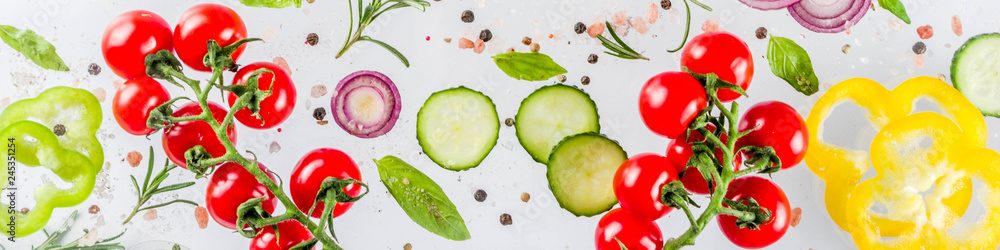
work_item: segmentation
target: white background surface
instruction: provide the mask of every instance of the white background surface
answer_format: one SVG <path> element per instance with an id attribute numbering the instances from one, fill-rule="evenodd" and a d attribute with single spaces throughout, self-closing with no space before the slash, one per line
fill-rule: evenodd
<path id="1" fill-rule="evenodd" d="M 683 3 L 675 0 L 671 11 L 660 11 L 658 22 L 649 25 L 649 33 L 630 32 L 623 40 L 652 59 L 648 61 L 626 61 L 602 54 L 598 41 L 572 32 L 572 25 L 580 20 L 589 25 L 624 10 L 630 16 L 642 16 L 653 1 L 514 0 L 438 1 L 424 13 L 406 8 L 383 17 L 365 33 L 394 46 L 409 58 L 413 66 L 406 68 L 382 48 L 360 42 L 339 60 L 333 57 L 347 34 L 347 2 L 321 0 L 298 9 L 257 9 L 230 4 L 245 19 L 250 37 L 262 37 L 268 42 L 249 45 L 238 63 L 243 64 L 283 57 L 288 61 L 298 92 L 297 106 L 291 118 L 275 130 L 258 131 L 238 126 L 238 148 L 256 152 L 262 162 L 286 179 L 299 158 L 312 149 L 327 146 L 344 150 L 356 160 L 372 192 L 334 222 L 339 237 L 345 249 L 400 249 L 408 242 L 416 249 L 592 249 L 595 226 L 600 216 L 578 219 L 559 207 L 548 189 L 544 166 L 533 162 L 518 144 L 513 128 L 501 127 L 498 145 L 479 167 L 459 173 L 442 169 L 421 154 L 415 138 L 415 115 L 426 98 L 435 91 L 462 85 L 484 92 L 494 100 L 501 120 L 514 116 L 521 100 L 535 89 L 553 82 L 527 82 L 510 79 L 496 68 L 489 56 L 510 47 L 526 52 L 520 38 L 531 35 L 543 51 L 569 70 L 567 84 L 579 85 L 579 79 L 586 74 L 592 83 L 583 87 L 598 103 L 603 133 L 619 141 L 630 155 L 646 152 L 663 153 L 668 140 L 654 135 L 641 122 L 636 106 L 639 89 L 648 78 L 660 72 L 678 70 L 678 54 L 665 53 L 680 41 L 683 31 Z M 751 98 L 738 100 L 744 109 L 765 99 L 788 102 L 805 117 L 814 102 L 830 85 L 851 77 L 866 77 L 892 87 L 912 76 L 946 74 L 954 51 L 970 36 L 1000 30 L 995 13 L 1000 4 L 986 0 L 951 1 L 903 0 L 914 23 L 906 26 L 882 8 L 871 10 L 849 33 L 819 34 L 804 29 L 784 11 L 757 11 L 732 0 L 705 0 L 715 12 L 693 9 L 692 36 L 700 33 L 703 20 L 718 20 L 721 28 L 747 41 L 755 58 L 756 73 L 749 92 Z M 210 220 L 207 229 L 198 228 L 191 205 L 174 205 L 158 210 L 159 218 L 147 222 L 141 214 L 126 226 L 119 225 L 136 200 L 128 175 L 143 176 L 148 147 L 155 147 L 157 166 L 164 159 L 159 133 L 149 140 L 124 133 L 115 122 L 110 109 L 116 77 L 105 64 L 100 51 L 100 37 L 107 23 L 118 14 L 138 8 L 156 12 L 173 25 L 187 7 L 205 1 L 80 1 L 37 0 L 31 1 L 6 1 L 0 9 L 0 23 L 32 28 L 53 43 L 72 71 L 68 73 L 42 70 L 5 45 L 0 45 L 0 108 L 13 101 L 35 96 L 49 86 L 66 85 L 104 93 L 104 122 L 99 137 L 106 148 L 106 164 L 91 198 L 76 208 L 81 214 L 69 237 L 81 236 L 83 228 L 96 227 L 103 238 L 129 228 L 121 241 L 128 248 L 153 239 L 177 242 L 191 249 L 245 249 L 250 241 Z M 315 107 L 329 107 L 330 94 L 315 99 L 309 96 L 313 85 L 324 84 L 331 92 L 341 78 L 356 70 L 377 70 L 391 77 L 401 92 L 403 104 L 399 120 L 392 132 L 374 139 L 358 139 L 333 124 L 318 126 L 310 115 Z M 437 181 L 459 208 L 473 239 L 455 243 L 432 234 L 410 221 L 380 183 L 372 159 L 392 154 L 401 157 Z M 829 217 L 822 200 L 823 182 L 802 165 L 772 176 L 783 187 L 793 207 L 802 207 L 802 221 L 770 249 L 855 249 L 851 236 L 837 228 Z M 764 55 L 767 41 L 754 38 L 754 29 L 763 25 L 772 34 L 792 38 L 809 52 L 822 85 L 820 93 L 810 97 L 802 96 L 770 73 Z M 864 125 L 857 118 L 834 122 L 841 144 L 863 146 L 870 141 L 875 131 L 857 134 Z M 927 41 L 926 66 L 915 68 L 910 47 L 919 40 L 916 28 L 929 23 L 936 33 Z M 699 237 L 695 249 L 734 249 L 712 222 Z M 494 37 L 483 54 L 456 48 L 459 37 L 475 39 L 483 28 L 490 28 Z M 681 212 L 675 212 L 657 221 L 667 239 L 678 235 L 689 227 Z M 155 197 L 151 204 L 162 202 L 173 196 L 203 202 L 207 180 L 198 180 L 194 188 Z M 985 118 L 991 130 L 989 148 L 998 149 L 998 119 Z M 123 159 L 134 149 L 146 156 L 139 168 L 131 168 Z M 41 232 L 13 244 L 15 250 L 43 241 Z M 959 15 L 965 27 L 962 37 L 951 32 L 951 16 Z M 469 25 L 460 21 L 461 10 L 473 9 L 477 20 Z M 70 209 L 57 210 L 47 227 L 53 230 Z M 192 181 L 194 175 L 177 171 L 166 182 Z M 307 33 L 318 33 L 321 41 L 314 47 L 303 44 Z M 87 74 L 89 63 L 100 63 L 104 71 L 96 77 Z M 489 192 L 485 202 L 475 202 L 472 193 L 478 188 Z M 498 216 L 511 213 L 514 225 L 501 227 Z M 597 64 L 587 64 L 586 57 L 593 52 L 602 56 Z M 42 171 L 22 168 L 21 176 L 38 176 Z M 94 216 L 86 212 L 89 205 L 98 205 L 102 211 Z M 527 191 L 532 197 L 529 203 L 520 202 L 520 194 Z M 191 94 L 169 85 L 172 95 Z M 282 150 L 271 153 L 268 146 L 275 141 Z M 840 52 L 844 43 L 853 46 L 849 54 Z"/>

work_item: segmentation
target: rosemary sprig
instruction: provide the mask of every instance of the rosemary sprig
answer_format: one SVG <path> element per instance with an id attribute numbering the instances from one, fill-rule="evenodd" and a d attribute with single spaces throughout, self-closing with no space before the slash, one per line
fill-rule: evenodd
<path id="1" fill-rule="evenodd" d="M 676 48 L 672 50 L 668 50 L 669 53 L 673 53 L 681 50 L 685 46 L 689 33 L 691 26 L 691 14 L 690 7 L 688 3 L 689 1 L 706 10 L 710 12 L 714 10 L 712 8 L 702 3 L 697 0 L 684 0 L 686 11 L 686 26 L 683 39 L 681 44 Z"/>
<path id="2" fill-rule="evenodd" d="M 63 224 L 57 231 L 50 233 L 42 229 L 48 238 L 37 247 L 32 247 L 33 250 L 67 250 L 71 249 L 78 250 L 99 250 L 122 249 L 126 248 L 118 243 L 105 243 L 115 240 L 123 235 L 124 231 L 115 236 L 111 237 L 107 239 L 99 240 L 92 246 L 80 246 L 79 243 L 82 237 L 64 245 L 59 245 L 55 243 L 66 234 L 70 227 L 70 223 L 77 217 L 77 211 L 73 211 L 71 214 Z M 89 233 L 89 230 L 84 229 L 84 234 Z"/>
<path id="3" fill-rule="evenodd" d="M 175 203 L 184 203 L 198 206 L 198 204 L 190 200 L 179 199 L 156 205 L 142 207 L 152 196 L 161 193 L 182 189 L 194 185 L 194 182 L 187 182 L 170 185 L 161 188 L 160 185 L 169 175 L 169 171 L 177 168 L 177 165 L 171 164 L 169 160 L 166 161 L 165 166 L 156 176 L 150 184 L 150 176 L 152 175 L 154 159 L 153 148 L 150 148 L 147 173 L 141 188 L 138 184 L 134 176 L 130 176 L 133 184 L 139 194 L 137 202 L 131 213 L 122 224 L 126 224 L 139 212 L 147 210 L 166 206 Z"/>
<path id="4" fill-rule="evenodd" d="M 391 10 L 406 7 L 413 7 L 422 11 L 431 4 L 424 0 L 374 0 L 368 3 L 368 6 L 362 9 L 363 4 L 363 0 L 357 0 L 357 5 L 358 19 L 357 26 L 355 26 L 354 8 L 350 0 L 348 0 L 350 15 L 350 29 L 346 40 L 341 50 L 336 54 L 335 58 L 339 58 L 354 44 L 359 41 L 368 41 L 376 44 L 386 49 L 395 56 L 407 67 L 409 67 L 409 62 L 400 52 L 391 46 L 381 41 L 372 38 L 368 36 L 363 36 L 362 33 L 375 19 L 384 13 Z"/>
<path id="5" fill-rule="evenodd" d="M 634 50 L 621 40 L 617 35 L 613 29 L 610 23 L 606 21 L 606 25 L 612 37 L 617 43 L 615 43 L 606 38 L 602 35 L 598 35 L 597 37 L 601 42 L 603 46 L 607 48 L 611 52 L 605 51 L 604 53 L 621 58 L 626 59 L 637 59 L 650 60 Z"/>

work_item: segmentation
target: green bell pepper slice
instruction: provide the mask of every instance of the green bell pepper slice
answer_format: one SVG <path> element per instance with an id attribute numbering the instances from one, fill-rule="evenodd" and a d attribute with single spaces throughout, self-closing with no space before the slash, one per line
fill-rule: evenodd
<path id="1" fill-rule="evenodd" d="M 61 86 L 48 89 L 35 98 L 18 101 L 8 106 L 0 115 L 0 131 L 18 121 L 27 120 L 34 121 L 43 125 L 50 130 L 56 130 L 57 125 L 62 125 L 63 129 L 58 129 L 65 134 L 57 135 L 59 143 L 65 148 L 79 152 L 87 156 L 92 166 L 99 171 L 104 162 L 104 154 L 103 149 L 96 136 L 97 131 L 102 121 L 102 112 L 99 101 L 93 94 L 86 90 Z"/>
<path id="2" fill-rule="evenodd" d="M 75 206 L 86 200 L 93 190 L 98 169 L 91 163 L 92 159 L 81 153 L 71 149 L 64 148 L 56 134 L 47 126 L 28 120 L 23 120 L 8 125 L 0 132 L 0 136 L 7 145 L 13 144 L 15 160 L 23 166 L 32 167 L 43 167 L 51 171 L 64 181 L 73 184 L 71 188 L 63 189 L 56 187 L 52 182 L 46 182 L 34 189 L 34 199 L 37 205 L 25 214 L 15 211 L 4 209 L 5 218 L 14 218 L 16 227 L 13 236 L 4 229 L 4 234 L 10 237 L 22 237 L 32 234 L 46 225 L 54 208 Z M 9 173 L 5 171 L 0 171 L 0 189 L 6 189 L 9 184 L 7 180 Z"/>

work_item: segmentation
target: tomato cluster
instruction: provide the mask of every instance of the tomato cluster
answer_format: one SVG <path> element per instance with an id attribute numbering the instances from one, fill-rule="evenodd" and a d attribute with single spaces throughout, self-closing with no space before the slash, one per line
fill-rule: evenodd
<path id="1" fill-rule="evenodd" d="M 688 129 L 692 122 L 714 101 L 725 103 L 738 99 L 741 95 L 732 90 L 720 88 L 715 98 L 710 98 L 708 88 L 698 77 L 714 73 L 721 81 L 733 84 L 745 90 L 749 87 L 753 74 L 753 58 L 746 44 L 734 35 L 723 32 L 708 32 L 694 38 L 681 54 L 681 65 L 686 71 L 665 72 L 651 78 L 642 88 L 639 99 L 639 112 L 650 131 L 674 140 L 669 143 L 665 156 L 648 153 L 633 156 L 620 166 L 614 177 L 614 190 L 621 207 L 606 214 L 599 223 L 596 234 L 597 250 L 621 249 L 619 242 L 629 249 L 663 249 L 663 237 L 655 221 L 674 209 L 662 201 L 664 186 L 679 180 L 688 191 L 698 194 L 710 194 L 715 181 L 708 182 L 695 167 L 689 165 L 690 158 L 695 155 L 692 143 L 706 140 L 698 130 Z M 794 109 L 784 103 L 772 101 L 758 104 L 750 108 L 742 117 L 738 125 L 738 131 L 752 131 L 736 140 L 735 150 L 744 146 L 771 147 L 785 169 L 793 167 L 803 159 L 808 144 L 804 121 Z M 747 176 L 730 181 L 725 197 L 730 200 L 747 204 L 746 198 L 753 198 L 759 205 L 772 213 L 770 219 L 755 230 L 738 227 L 734 216 L 719 215 L 718 220 L 723 233 L 736 245 L 746 248 L 760 248 L 772 244 L 783 236 L 789 225 L 789 202 L 781 188 L 763 177 Z M 735 151 L 732 164 L 736 172 L 751 152 Z M 717 148 L 714 154 L 716 159 L 724 160 L 724 153 Z M 729 130 L 709 124 L 704 128 L 714 133 L 716 129 Z M 722 142 L 728 141 L 727 133 L 715 133 Z"/>
<path id="2" fill-rule="evenodd" d="M 147 124 L 154 109 L 172 100 L 164 85 L 147 75 L 146 57 L 164 50 L 173 53 L 190 69 L 201 71 L 220 71 L 206 64 L 209 41 L 214 41 L 222 47 L 237 46 L 230 55 L 233 62 L 237 61 L 246 46 L 239 42 L 247 38 L 247 30 L 241 17 L 230 8 L 216 4 L 199 4 L 185 11 L 173 31 L 164 19 L 152 12 L 140 10 L 125 13 L 115 18 L 107 27 L 102 38 L 102 51 L 108 66 L 125 81 L 115 94 L 113 105 L 114 116 L 122 129 L 133 135 L 148 135 L 154 132 Z M 232 85 L 248 85 L 257 70 L 264 69 L 271 71 L 256 75 L 258 89 L 272 93 L 259 102 L 259 111 L 255 114 L 248 108 L 231 111 L 214 102 L 207 102 L 207 110 L 215 121 L 222 124 L 229 111 L 243 125 L 256 129 L 270 129 L 286 121 L 295 107 L 296 90 L 289 73 L 277 64 L 266 62 L 257 62 L 245 66 L 236 71 Z M 279 202 L 272 191 L 281 188 L 265 186 L 240 163 L 226 162 L 216 166 L 208 185 L 205 204 L 212 218 L 221 226 L 231 229 L 243 229 L 248 225 L 237 225 L 237 208 L 250 199 L 265 197 L 261 205 L 265 212 L 272 213 Z M 312 217 L 321 218 L 324 204 L 314 204 L 322 183 L 327 177 L 350 178 L 361 182 L 361 174 L 355 162 L 346 154 L 335 149 L 323 148 L 307 153 L 293 170 L 290 180 L 291 198 L 301 212 L 306 213 L 313 209 Z M 185 152 L 200 145 L 212 157 L 223 157 L 228 150 L 208 122 L 196 119 L 174 122 L 165 128 L 162 137 L 163 149 L 170 160 L 179 166 L 187 168 Z M 313 238 L 312 233 L 298 221 L 292 220 L 261 228 L 251 245 L 251 249 L 288 249 L 299 243 Z M 175 118 L 198 116 L 205 111 L 199 103 L 191 102 L 180 106 L 170 115 Z M 353 203 L 337 203 L 332 216 L 337 217 L 346 212 Z M 342 190 L 353 197 L 361 194 L 361 185 L 352 184 Z M 235 143 L 237 136 L 235 126 L 231 125 L 225 132 L 231 143 Z M 256 164 L 275 183 L 279 178 L 261 163 Z M 226 97 L 230 108 L 234 107 L 238 97 L 232 92 Z"/>

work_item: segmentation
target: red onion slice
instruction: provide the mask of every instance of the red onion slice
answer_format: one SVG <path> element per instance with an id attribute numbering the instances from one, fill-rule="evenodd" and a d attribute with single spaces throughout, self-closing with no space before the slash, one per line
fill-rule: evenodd
<path id="1" fill-rule="evenodd" d="M 761 10 L 775 10 L 785 8 L 793 4 L 795 4 L 803 0 L 741 0 L 739 1 L 750 7 Z"/>
<path id="2" fill-rule="evenodd" d="M 813 31 L 823 33 L 837 33 L 846 30 L 858 22 L 868 10 L 871 0 L 803 0 L 797 3 L 787 7 L 793 18 L 806 28 Z"/>
<path id="3" fill-rule="evenodd" d="M 339 126 L 349 133 L 361 138 L 372 138 L 380 136 L 390 131 L 398 118 L 401 107 L 400 95 L 394 83 L 387 77 L 379 72 L 371 71 L 359 71 L 349 75 L 339 82 L 335 90 L 335 94 L 331 102 L 332 110 L 334 119 Z"/>

